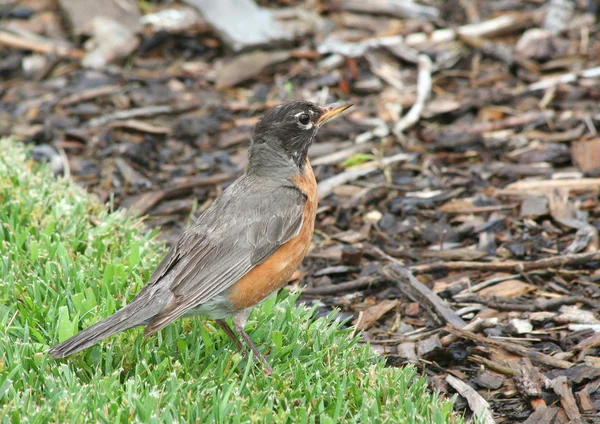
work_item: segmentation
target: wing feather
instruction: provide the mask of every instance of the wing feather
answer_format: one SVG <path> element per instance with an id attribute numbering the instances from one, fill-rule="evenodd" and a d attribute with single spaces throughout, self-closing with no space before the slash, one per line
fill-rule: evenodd
<path id="1" fill-rule="evenodd" d="M 292 182 L 286 185 L 278 181 L 253 181 L 251 176 L 246 175 L 229 187 L 223 194 L 182 237 L 171 255 L 173 259 L 168 262 L 168 267 L 161 271 L 155 281 L 168 277 L 170 281 L 171 299 L 146 328 L 145 333 L 152 334 L 184 314 L 188 310 L 209 300 L 229 288 L 253 268 L 266 260 L 282 245 L 299 233 L 302 225 L 306 197 Z"/>

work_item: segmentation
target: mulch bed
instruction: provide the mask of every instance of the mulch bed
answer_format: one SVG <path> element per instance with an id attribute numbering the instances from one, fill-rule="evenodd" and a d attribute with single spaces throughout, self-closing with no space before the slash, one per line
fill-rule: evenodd
<path id="1" fill-rule="evenodd" d="M 458 392 L 457 410 L 482 415 L 484 422 L 600 422 L 600 256 L 598 231 L 600 227 L 600 110 L 600 43 L 596 1 L 429 0 L 415 3 L 378 0 L 365 9 L 365 1 L 258 1 L 275 30 L 262 35 L 259 24 L 248 24 L 248 36 L 235 40 L 235 12 L 222 14 L 203 9 L 203 1 L 151 1 L 105 1 L 115 7 L 130 6 L 126 13 L 111 13 L 105 21 L 92 19 L 99 13 L 68 0 L 10 0 L 0 7 L 0 133 L 34 144 L 33 158 L 50 161 L 57 175 L 68 175 L 106 202 L 134 210 L 170 244 L 244 170 L 250 131 L 265 110 L 286 100 L 305 98 L 322 104 L 342 99 L 357 102 L 351 113 L 323 128 L 309 153 L 320 184 L 320 201 L 313 247 L 291 285 L 304 288 L 303 300 L 326 314 L 335 307 L 391 366 L 413 363 L 429 376 L 432 387 L 450 395 Z M 267 38 L 253 42 L 252 30 Z"/>

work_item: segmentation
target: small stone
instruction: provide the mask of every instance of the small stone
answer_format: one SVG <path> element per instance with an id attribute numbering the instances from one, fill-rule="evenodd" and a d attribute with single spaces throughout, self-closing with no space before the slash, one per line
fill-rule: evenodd
<path id="1" fill-rule="evenodd" d="M 418 362 L 418 358 L 415 349 L 415 343 L 410 342 L 406 342 L 398 345 L 397 350 L 398 348 L 398 355 L 403 358 L 410 362 L 414 362 L 414 363 Z"/>
<path id="2" fill-rule="evenodd" d="M 518 334 L 525 334 L 529 333 L 533 331 L 533 327 L 530 321 L 519 319 L 513 319 L 509 321 L 509 328 L 511 332 Z"/>
<path id="3" fill-rule="evenodd" d="M 364 215 L 363 219 L 365 223 L 374 224 L 378 223 L 382 218 L 383 217 L 382 213 L 376 210 L 373 210 Z"/>
<path id="4" fill-rule="evenodd" d="M 540 216 L 547 215 L 549 214 L 548 203 L 547 198 L 542 196 L 538 197 L 527 197 L 522 203 L 520 209 L 520 218 L 536 218 Z"/>
<path id="5" fill-rule="evenodd" d="M 418 357 L 422 357 L 434 351 L 442 348 L 442 346 L 438 336 L 434 335 L 434 336 L 428 338 L 420 341 L 417 344 L 417 353 Z"/>
<path id="6" fill-rule="evenodd" d="M 343 264 L 350 266 L 359 266 L 363 255 L 363 251 L 353 246 L 345 246 L 342 250 L 342 254 L 341 258 Z"/>
<path id="7" fill-rule="evenodd" d="M 418 302 L 412 302 L 407 305 L 405 309 L 405 313 L 406 315 L 411 317 L 415 317 L 419 316 L 420 308 L 420 306 Z"/>

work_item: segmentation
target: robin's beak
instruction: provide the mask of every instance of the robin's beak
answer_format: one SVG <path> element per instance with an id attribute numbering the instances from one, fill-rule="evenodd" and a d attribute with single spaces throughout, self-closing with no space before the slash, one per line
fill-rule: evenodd
<path id="1" fill-rule="evenodd" d="M 338 102 L 321 108 L 323 112 L 315 125 L 320 126 L 326 122 L 332 119 L 355 104 L 351 102 Z"/>

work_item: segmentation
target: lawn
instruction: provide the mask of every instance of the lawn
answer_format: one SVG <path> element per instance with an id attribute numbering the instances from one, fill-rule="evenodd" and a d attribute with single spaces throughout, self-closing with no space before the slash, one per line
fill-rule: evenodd
<path id="1" fill-rule="evenodd" d="M 258 365 L 238 353 L 225 334 L 210 320 L 196 319 L 179 320 L 154 337 L 144 339 L 140 329 L 127 331 L 72 357 L 57 361 L 45 353 L 48 348 L 124 306 L 141 288 L 166 250 L 138 220 L 121 211 L 111 212 L 69 180 L 54 179 L 47 169 L 31 165 L 25 149 L 6 139 L 0 141 L 0 318 L 4 330 L 0 335 L 0 422 L 167 422 L 340 422 L 459 423 L 463 420 L 452 415 L 452 403 L 427 390 L 426 380 L 411 367 L 390 369 L 333 317 L 317 319 L 313 310 L 295 305 L 296 296 L 284 292 L 252 312 L 247 330 L 275 369 L 272 376 L 265 376 Z"/>

